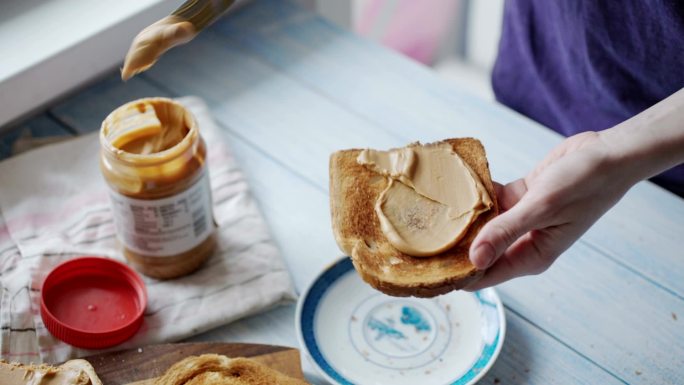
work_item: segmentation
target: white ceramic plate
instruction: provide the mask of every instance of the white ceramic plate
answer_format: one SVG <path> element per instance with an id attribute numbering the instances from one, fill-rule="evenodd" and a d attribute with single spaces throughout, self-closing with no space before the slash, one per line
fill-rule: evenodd
<path id="1" fill-rule="evenodd" d="M 472 293 L 457 291 L 431 299 L 400 298 L 384 295 L 365 284 L 354 270 L 351 260 L 345 257 L 323 271 L 300 298 L 297 306 L 296 325 L 300 346 L 326 379 L 335 384 L 378 384 L 415 385 L 473 384 L 489 370 L 501 350 L 505 333 L 505 320 L 504 309 L 496 292 L 491 288 Z"/>

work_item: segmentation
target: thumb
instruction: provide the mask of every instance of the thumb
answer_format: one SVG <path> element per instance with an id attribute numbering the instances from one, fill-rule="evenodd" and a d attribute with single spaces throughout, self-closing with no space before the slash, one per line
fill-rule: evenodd
<path id="1" fill-rule="evenodd" d="M 475 238 L 471 245 L 469 254 L 471 262 L 480 270 L 485 269 L 492 265 L 516 240 L 528 232 L 540 226 L 539 219 L 533 206 L 531 206 L 523 199 L 509 210 L 493 219 L 484 226 Z"/>

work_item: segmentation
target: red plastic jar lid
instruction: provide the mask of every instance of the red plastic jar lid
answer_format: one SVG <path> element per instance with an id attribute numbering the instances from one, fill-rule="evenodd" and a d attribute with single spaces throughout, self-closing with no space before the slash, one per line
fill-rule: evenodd
<path id="1" fill-rule="evenodd" d="M 131 268 L 115 260 L 98 257 L 80 257 L 62 263 L 54 268 L 45 279 L 41 292 L 41 316 L 46 327 L 55 337 L 67 343 L 81 348 L 94 349 L 110 347 L 126 341 L 135 334 L 142 324 L 144 311 L 147 304 L 147 296 L 144 282 Z"/>

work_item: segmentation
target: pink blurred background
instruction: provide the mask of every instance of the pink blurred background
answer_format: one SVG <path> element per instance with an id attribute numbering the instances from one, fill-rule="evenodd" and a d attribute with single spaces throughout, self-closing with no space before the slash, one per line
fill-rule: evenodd
<path id="1" fill-rule="evenodd" d="M 455 0 L 361 0 L 358 4 L 358 16 L 355 27 L 356 32 L 364 36 L 369 37 L 410 57 L 425 64 L 432 64 L 436 57 L 444 40 L 448 38 L 447 34 L 451 31 L 454 19 L 458 16 L 457 12 L 459 1 Z"/>

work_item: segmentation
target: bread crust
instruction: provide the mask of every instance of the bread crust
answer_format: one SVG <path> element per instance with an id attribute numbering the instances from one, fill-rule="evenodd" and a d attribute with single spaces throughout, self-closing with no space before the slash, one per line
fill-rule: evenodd
<path id="1" fill-rule="evenodd" d="M 289 377 L 263 364 L 248 358 L 230 358 L 223 355 L 213 354 L 204 354 L 199 356 L 191 356 L 177 362 L 168 369 L 164 375 L 155 380 L 155 385 L 270 385 L 274 384 L 285 385 L 304 385 L 308 382 Z"/>
<path id="2" fill-rule="evenodd" d="M 470 245 L 482 226 L 497 215 L 499 210 L 484 148 L 479 140 L 472 138 L 444 139 L 479 177 L 493 201 L 492 208 L 478 217 L 471 225 L 463 239 L 450 249 L 432 257 L 413 257 L 402 253 L 392 247 L 382 232 L 374 207 L 377 198 L 387 185 L 387 179 L 355 161 L 361 149 L 344 150 L 333 153 L 330 158 L 330 198 L 332 226 L 337 244 L 346 254 L 350 255 L 357 271 L 364 281 L 383 293 L 393 296 L 432 297 L 465 287 L 481 278 L 483 271 L 478 270 L 470 262 L 468 255 Z"/>

